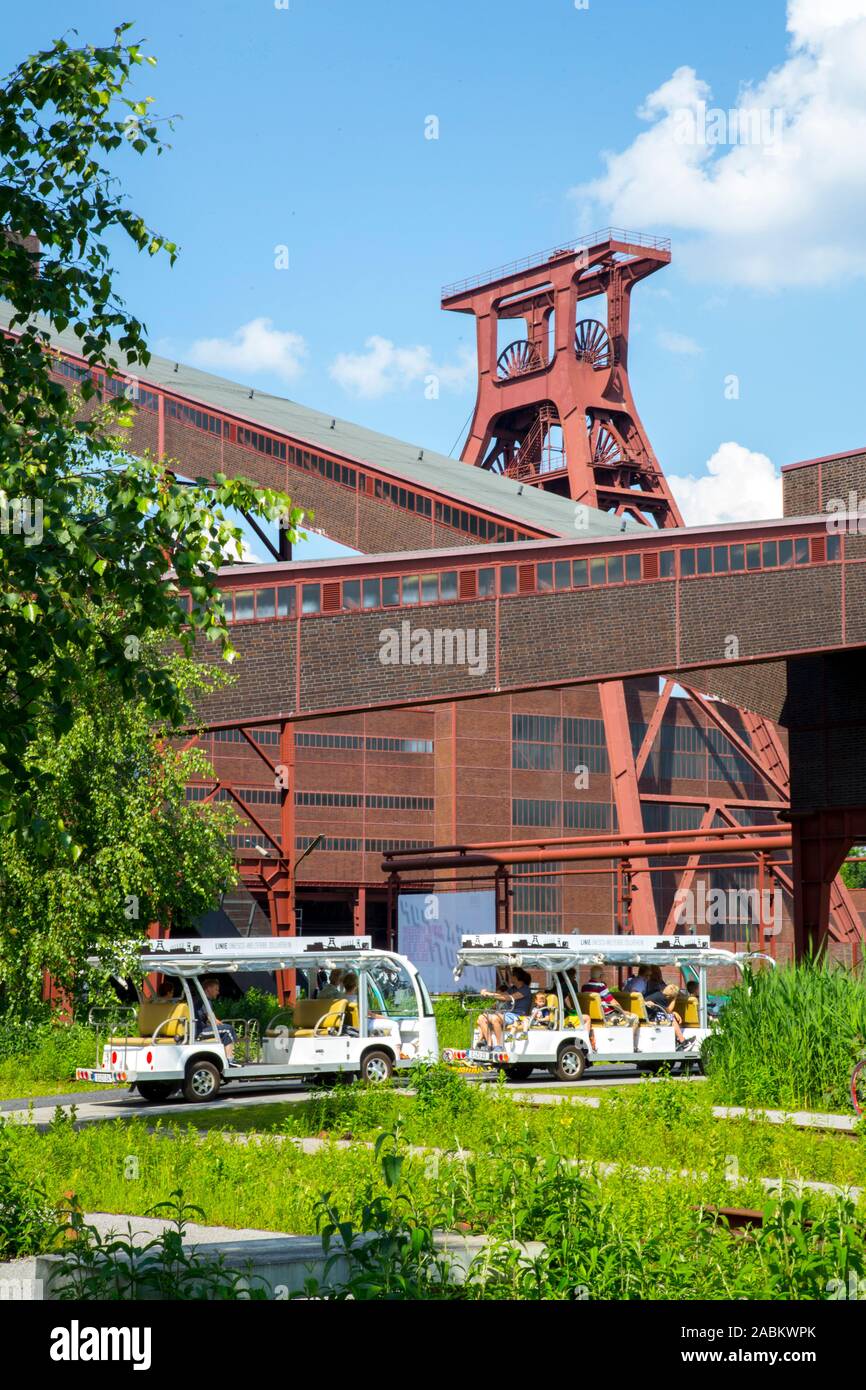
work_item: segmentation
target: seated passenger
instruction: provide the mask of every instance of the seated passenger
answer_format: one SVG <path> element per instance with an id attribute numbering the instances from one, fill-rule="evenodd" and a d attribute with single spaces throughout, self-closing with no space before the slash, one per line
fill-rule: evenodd
<path id="1" fill-rule="evenodd" d="M 686 987 L 686 991 L 690 998 L 694 998 L 699 1004 L 700 998 L 699 984 L 697 980 L 688 980 Z"/>
<path id="2" fill-rule="evenodd" d="M 477 1025 L 481 1034 L 480 1046 L 489 1048 L 492 1040 L 496 1046 L 501 1046 L 505 1027 L 528 1015 L 531 1011 L 531 978 L 527 971 L 516 967 L 512 973 L 513 979 L 510 983 L 506 977 L 505 987 L 497 991 L 480 990 L 480 994 L 484 997 L 495 998 L 501 1002 L 498 1010 L 483 1013 L 479 1016 Z"/>
<path id="3" fill-rule="evenodd" d="M 631 1027 L 634 1051 L 638 1050 L 638 1030 L 640 1022 L 637 1016 L 624 1009 L 614 997 L 605 981 L 601 967 L 594 967 L 590 973 L 590 977 L 584 986 L 584 992 L 598 994 L 605 1024 Z"/>
<path id="4" fill-rule="evenodd" d="M 538 990 L 533 997 L 534 1006 L 529 1017 L 529 1027 L 549 1027 L 552 1020 L 552 1011 L 548 1004 L 546 991 Z"/>
<path id="5" fill-rule="evenodd" d="M 339 998 L 344 997 L 344 990 L 343 986 L 344 976 L 344 971 L 340 968 L 336 968 L 330 972 L 330 976 L 328 980 L 318 991 L 317 997 L 320 999 Z"/>
<path id="6" fill-rule="evenodd" d="M 660 994 L 653 999 L 646 998 L 647 1013 L 653 1023 L 668 1022 L 673 1025 L 677 1050 L 682 1050 L 692 1045 L 694 1038 L 685 1039 L 682 1029 L 682 1018 L 674 1011 L 673 1006 L 679 992 L 678 987 L 672 984 L 664 987 Z"/>
<path id="7" fill-rule="evenodd" d="M 196 1039 L 212 1039 L 214 1035 L 205 1005 L 196 989 L 193 990 Z M 224 1045 L 227 1059 L 230 1066 L 240 1065 L 234 1061 L 234 1049 L 237 1039 L 236 1031 L 229 1024 L 218 1024 L 218 1040 Z M 200 981 L 201 987 L 208 1000 L 216 1001 L 220 994 L 220 981 L 216 975 L 202 976 Z"/>
<path id="8" fill-rule="evenodd" d="M 638 993 L 642 995 L 646 995 L 649 972 L 649 967 L 645 965 L 641 965 L 635 974 L 630 975 L 626 980 L 623 986 L 624 993 Z"/>
<path id="9" fill-rule="evenodd" d="M 341 982 L 342 986 L 340 997 L 344 997 L 351 1003 L 358 1003 L 358 977 L 356 972 L 352 971 L 346 971 L 342 976 Z"/>

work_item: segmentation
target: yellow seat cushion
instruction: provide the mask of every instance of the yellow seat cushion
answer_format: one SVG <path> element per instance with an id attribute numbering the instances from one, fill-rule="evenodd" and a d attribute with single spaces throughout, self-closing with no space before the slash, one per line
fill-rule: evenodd
<path id="1" fill-rule="evenodd" d="M 152 1042 L 155 1031 L 159 1028 L 159 1036 L 157 1042 L 170 1042 L 184 1037 L 188 1031 L 189 1011 L 186 1002 L 182 1000 L 147 1001 L 140 1004 L 137 1019 L 138 1035 L 147 1042 Z"/>
<path id="2" fill-rule="evenodd" d="M 698 1027 L 700 1022 L 699 1015 L 699 1003 L 697 999 L 692 996 L 688 996 L 685 1007 L 683 1020 L 684 1026 L 691 1027 Z"/>
<path id="3" fill-rule="evenodd" d="M 173 1037 L 166 1037 L 161 1035 L 154 1041 L 151 1035 L 147 1037 L 141 1036 L 113 1037 L 108 1039 L 108 1045 L 114 1048 L 137 1048 L 150 1047 L 156 1045 L 166 1045 L 173 1044 L 178 1040 Z"/>
<path id="4" fill-rule="evenodd" d="M 596 992 L 580 992 L 578 997 L 580 1006 L 583 1013 L 588 1015 L 593 1024 L 604 1025 L 605 1021 L 600 998 Z"/>
<path id="5" fill-rule="evenodd" d="M 317 1020 L 313 1028 L 297 1028 L 293 1030 L 292 1036 L 297 1037 L 322 1036 L 332 1036 L 339 1035 L 343 1030 L 347 1017 L 347 1013 L 350 1007 L 347 999 L 332 999 L 323 1001 L 330 1006 Z"/>

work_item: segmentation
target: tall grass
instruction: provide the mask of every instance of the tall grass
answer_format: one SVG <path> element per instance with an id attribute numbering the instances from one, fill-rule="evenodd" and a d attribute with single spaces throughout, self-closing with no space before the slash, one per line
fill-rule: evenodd
<path id="1" fill-rule="evenodd" d="M 721 1103 L 775 1105 L 787 1108 L 849 1109 L 848 1086 L 853 1064 L 861 1053 L 866 1037 L 866 982 L 843 968 L 823 961 L 806 962 L 745 975 L 743 982 L 734 989 L 718 1024 L 702 1052 L 715 1097 Z"/>

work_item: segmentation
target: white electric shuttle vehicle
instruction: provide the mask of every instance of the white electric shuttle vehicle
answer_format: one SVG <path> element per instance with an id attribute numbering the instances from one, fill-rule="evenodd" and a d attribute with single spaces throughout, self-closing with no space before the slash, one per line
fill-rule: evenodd
<path id="1" fill-rule="evenodd" d="M 518 967 L 544 978 L 533 983 L 533 994 L 542 989 L 546 996 L 545 1021 L 535 1023 L 527 1017 L 504 1027 L 501 1047 L 483 1047 L 477 1025 L 470 1048 L 443 1051 L 443 1060 L 501 1070 L 512 1079 L 526 1078 L 536 1069 L 545 1069 L 562 1081 L 578 1081 L 589 1063 L 631 1063 L 648 1072 L 678 1062 L 700 1064 L 700 1047 L 710 1030 L 707 1008 L 707 975 L 712 968 L 732 967 L 741 973 L 745 960 L 775 961 L 758 952 L 735 953 L 711 944 L 708 936 L 575 936 L 494 934 L 463 936 L 454 973 L 457 980 L 468 967 L 495 967 L 503 972 Z M 673 1024 L 667 1019 L 656 1022 L 649 1016 L 642 994 L 610 990 L 626 1015 L 617 1026 L 605 1016 L 597 993 L 587 992 L 580 987 L 580 967 L 621 967 L 635 972 L 642 965 L 657 965 L 666 971 L 666 983 L 678 983 L 680 992 L 670 1008 L 681 1020 L 685 1046 L 677 1049 Z M 688 978 L 698 981 L 697 999 L 686 991 Z"/>
<path id="2" fill-rule="evenodd" d="M 124 1033 L 113 1032 L 102 1045 L 97 1037 L 97 1067 L 76 1069 L 76 1079 L 134 1086 L 146 1102 L 161 1102 L 179 1090 L 190 1101 L 213 1101 L 227 1083 L 258 1082 L 280 1078 L 359 1076 L 370 1082 L 382 1081 L 416 1061 L 437 1059 L 436 1025 L 429 993 L 415 966 L 405 956 L 373 948 L 370 936 L 324 936 L 318 937 L 151 940 L 141 952 L 134 981 L 139 1000 Z M 356 973 L 359 984 L 352 1000 L 341 996 L 298 999 L 292 1010 L 279 1012 L 261 1032 L 257 1020 L 232 1018 L 221 1024 L 201 983 L 203 976 L 228 977 L 246 971 L 295 971 L 311 996 L 322 974 L 337 969 Z M 174 982 L 174 997 L 153 997 L 148 978 L 156 972 Z"/>

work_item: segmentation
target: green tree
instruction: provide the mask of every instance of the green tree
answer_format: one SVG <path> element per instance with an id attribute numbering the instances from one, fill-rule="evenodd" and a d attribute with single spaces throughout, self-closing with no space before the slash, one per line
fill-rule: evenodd
<path id="1" fill-rule="evenodd" d="M 866 888 L 866 859 L 860 862 L 843 865 L 841 871 L 843 881 L 849 889 L 855 889 Z M 851 855 L 866 856 L 866 846 L 852 847 Z"/>
<path id="2" fill-rule="evenodd" d="M 175 257 L 177 248 L 129 207 L 113 174 L 120 151 L 163 154 L 162 123 L 151 113 L 151 98 L 130 96 L 130 83 L 143 64 L 153 64 L 121 25 L 109 47 L 73 47 L 63 39 L 21 63 L 0 89 L 0 294 L 12 305 L 14 338 L 0 334 L 0 824 L 24 837 L 43 830 L 29 749 L 37 735 L 43 750 L 73 727 L 85 672 L 101 672 L 108 701 L 134 699 L 141 714 L 175 721 L 184 703 L 170 660 L 139 661 L 138 653 L 153 632 L 173 634 L 188 650 L 196 634 L 217 642 L 228 660 L 234 655 L 217 592 L 216 569 L 237 554 L 241 532 L 228 518 L 232 508 L 277 521 L 293 533 L 301 517 L 284 495 L 239 479 L 181 485 L 160 460 L 131 458 L 122 444 L 135 404 L 121 397 L 100 409 L 93 380 L 85 376 L 80 385 L 86 418 L 76 419 L 79 402 L 51 377 L 50 331 L 72 327 L 86 362 L 125 372 L 149 361 L 144 327 L 125 307 L 115 288 L 108 240 L 126 237 L 143 255 Z M 164 578 L 168 561 L 197 604 L 187 627 Z M 54 777 L 58 766 L 50 756 L 40 777 Z M 123 615 L 118 624 L 97 621 L 103 614 Z"/>
<path id="3" fill-rule="evenodd" d="M 70 728 L 57 739 L 47 715 L 25 753 L 25 764 L 33 779 L 33 803 L 44 827 L 42 835 L 25 839 L 11 831 L 0 835 L 0 976 L 8 1007 L 21 1014 L 38 1006 L 44 970 L 70 990 L 91 948 L 119 958 L 137 948 L 150 921 L 181 931 L 216 902 L 220 890 L 237 882 L 232 853 L 226 838 L 239 821 L 230 803 L 200 805 L 186 800 L 186 783 L 214 776 L 203 750 L 173 748 L 168 725 L 154 725 L 147 700 L 115 700 L 112 675 L 91 658 L 81 671 L 75 716 Z M 190 701 L 228 675 L 178 655 L 171 659 L 171 677 L 182 701 Z M 142 654 L 142 665 L 163 659 L 154 643 Z"/>

